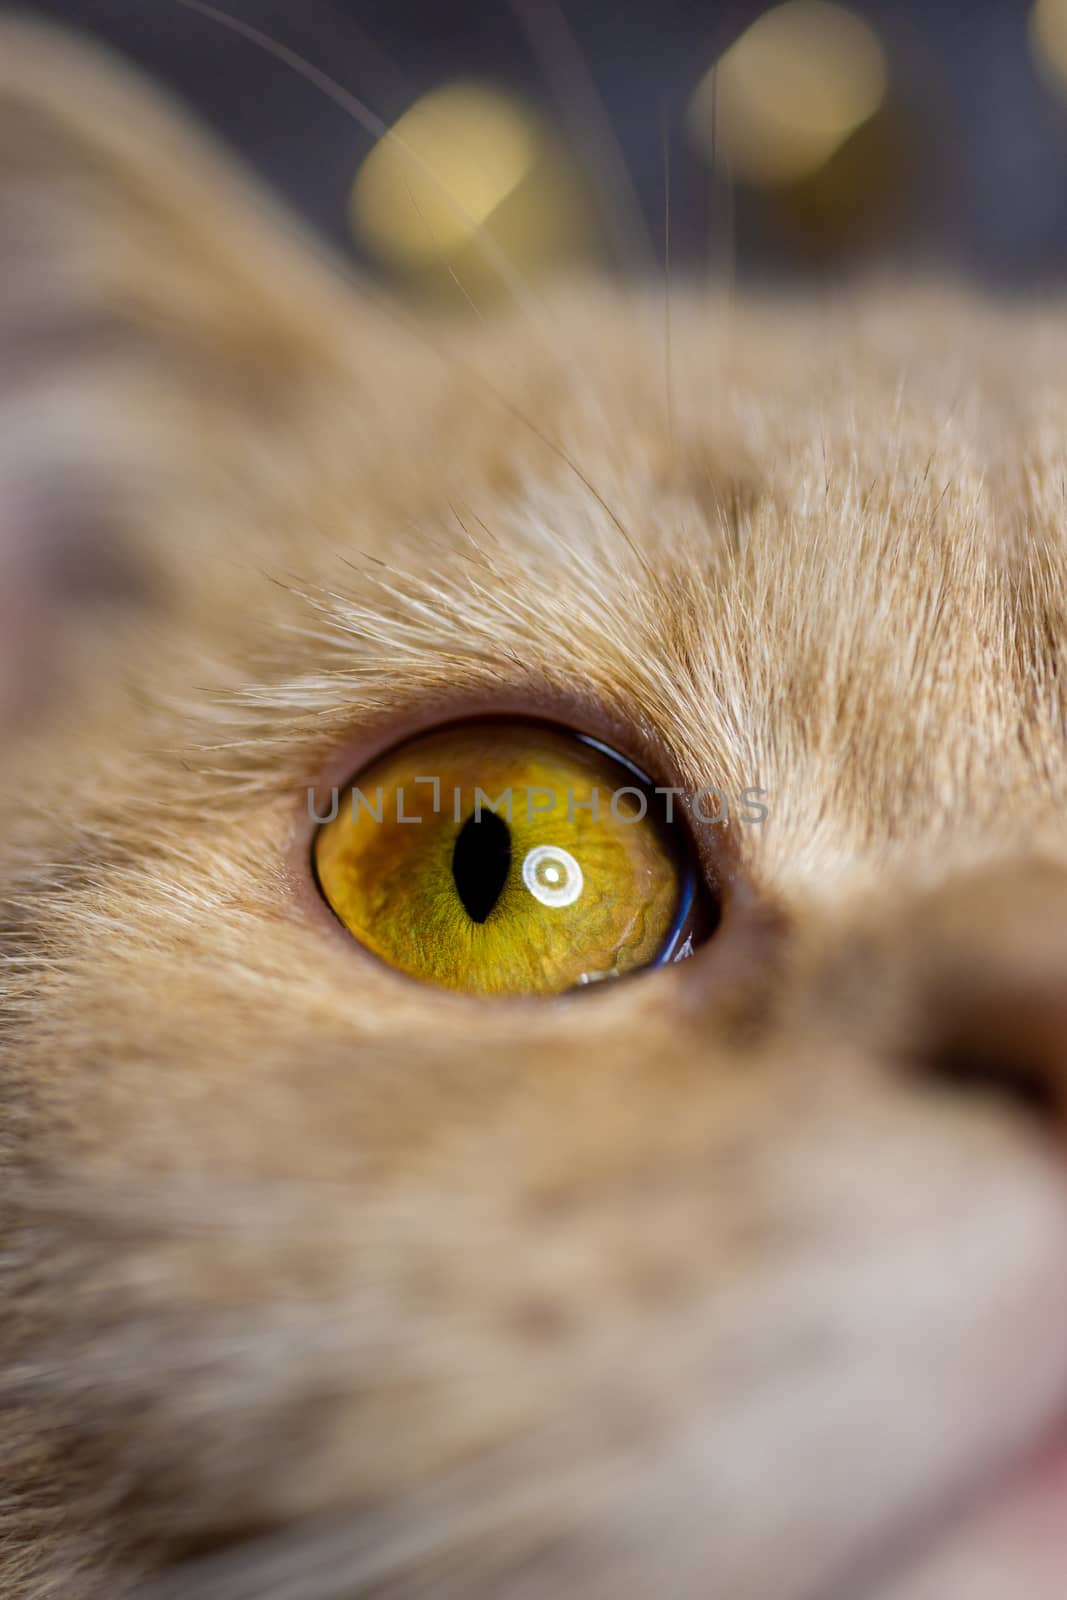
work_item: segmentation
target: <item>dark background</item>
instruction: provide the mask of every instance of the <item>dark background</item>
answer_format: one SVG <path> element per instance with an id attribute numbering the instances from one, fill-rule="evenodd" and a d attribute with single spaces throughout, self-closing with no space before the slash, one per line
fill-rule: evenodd
<path id="1" fill-rule="evenodd" d="M 714 59 L 766 6 L 737 0 L 562 0 L 561 8 L 614 128 L 657 250 L 662 248 L 665 188 L 664 129 L 669 147 L 672 255 L 680 270 L 729 261 L 743 278 L 839 274 L 875 259 L 924 267 L 950 267 L 1007 287 L 1054 283 L 1067 275 L 1067 102 L 1038 70 L 1029 45 L 1024 0 L 857 0 L 852 9 L 873 22 L 889 55 L 893 80 L 889 109 L 852 147 L 831 178 L 771 197 L 715 181 L 685 135 L 684 108 L 693 87 Z M 113 44 L 184 97 L 307 217 L 350 252 L 359 253 L 345 219 L 351 180 L 374 139 L 284 65 L 172 0 L 37 0 L 18 9 L 70 22 Z M 322 66 L 391 123 L 422 93 L 449 80 L 474 76 L 520 93 L 565 129 L 568 120 L 507 0 L 223 0 L 225 7 Z"/>

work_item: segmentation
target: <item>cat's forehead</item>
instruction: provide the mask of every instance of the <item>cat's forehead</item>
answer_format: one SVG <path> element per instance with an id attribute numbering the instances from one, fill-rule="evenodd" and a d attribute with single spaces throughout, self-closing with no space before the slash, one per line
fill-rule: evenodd
<path id="1" fill-rule="evenodd" d="M 772 300 L 735 303 L 701 292 L 636 294 L 593 287 L 557 294 L 484 322 L 416 325 L 353 300 L 351 329 L 337 328 L 337 361 L 314 365 L 282 403 L 235 411 L 230 392 L 196 393 L 196 425 L 168 429 L 166 489 L 146 510 L 154 545 L 191 589 L 130 648 L 135 745 L 183 755 L 143 766 L 146 790 L 179 781 L 189 817 L 242 787 L 296 801 L 369 728 L 379 750 L 417 723 L 503 707 L 602 733 L 652 770 L 692 787 L 767 790 L 767 822 L 732 826 L 732 840 L 756 879 L 791 897 L 894 885 L 1022 846 L 1062 852 L 1065 770 L 1058 656 L 1065 606 L 1062 472 L 1067 338 L 1054 315 L 1010 313 L 946 293 L 864 294 L 805 309 Z M 91 760 L 113 729 L 87 736 Z"/>
<path id="2" fill-rule="evenodd" d="M 902 855 L 922 869 L 924 849 L 987 852 L 992 822 L 1008 808 L 1055 843 L 1062 776 L 1062 712 L 1056 678 L 1064 544 L 1060 466 L 1067 340 L 1052 319 L 997 312 L 936 291 L 895 300 L 873 293 L 807 309 L 760 301 L 737 305 L 703 294 L 625 296 L 602 290 L 552 298 L 468 335 L 453 366 L 444 346 L 420 354 L 433 374 L 393 442 L 408 462 L 409 525 L 397 526 L 395 503 L 375 513 L 353 485 L 352 546 L 372 556 L 372 567 L 340 573 L 326 552 L 329 671 L 362 684 L 369 662 L 394 674 L 401 703 L 448 688 L 442 660 L 457 682 L 539 694 L 540 687 L 600 704 L 667 748 L 688 783 L 768 789 L 774 822 L 745 836 L 745 849 L 772 875 L 831 884 Z"/>
<path id="3" fill-rule="evenodd" d="M 591 284 L 545 295 L 478 321 L 444 324 L 359 312 L 345 346 L 344 401 L 331 396 L 298 444 L 310 443 L 307 468 L 350 499 L 354 532 L 374 545 L 398 542 L 392 505 L 430 524 L 463 507 L 506 515 L 554 496 L 569 504 L 571 525 L 557 528 L 560 545 L 581 543 L 587 514 L 604 512 L 647 556 L 669 558 L 680 534 L 703 528 L 705 553 L 738 549 L 757 522 L 808 528 L 850 560 L 857 523 L 892 516 L 901 550 L 960 525 L 999 562 L 1026 532 L 1059 534 L 1057 521 L 1034 509 L 1053 481 L 1067 408 L 1067 329 L 1053 313 L 1013 313 L 942 289 L 891 294 L 854 290 L 839 303 L 729 297 L 705 290 L 625 292 Z M 804 551 L 782 544 L 783 571 L 805 564 Z M 451 518 L 456 546 L 465 542 L 460 519 Z"/>

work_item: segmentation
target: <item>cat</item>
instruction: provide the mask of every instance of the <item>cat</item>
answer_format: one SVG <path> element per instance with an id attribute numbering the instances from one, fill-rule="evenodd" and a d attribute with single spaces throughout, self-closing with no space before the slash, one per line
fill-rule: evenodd
<path id="1" fill-rule="evenodd" d="M 0 509 L 5 555 L 5 744 L 0 776 L 0 1485 L 2 1600 L 352 1600 L 352 1596 L 796 1600 L 1061 1600 L 1067 1588 L 1067 1169 L 1061 1140 L 1067 1043 L 1067 761 L 1065 757 L 1067 310 L 998 302 L 954 286 L 866 284 L 828 297 L 731 296 L 675 283 L 669 405 L 660 292 L 591 281 L 534 291 L 478 321 L 418 313 L 336 266 L 162 96 L 84 43 L 9 18 L 0 36 Z M 696 870 L 715 909 L 688 958 L 571 994 L 485 998 L 418 981 L 363 949 L 325 905 L 313 872 L 308 790 L 342 786 L 413 736 L 486 716 L 594 739 L 666 788 L 763 792 L 764 820 L 690 829 Z"/>

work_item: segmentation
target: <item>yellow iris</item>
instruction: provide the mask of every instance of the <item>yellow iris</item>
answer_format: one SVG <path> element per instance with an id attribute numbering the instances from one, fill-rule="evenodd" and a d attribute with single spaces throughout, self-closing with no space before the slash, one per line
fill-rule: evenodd
<path id="1" fill-rule="evenodd" d="M 411 741 L 378 759 L 339 797 L 336 815 L 317 832 L 313 856 L 322 893 L 344 926 L 382 960 L 425 982 L 478 994 L 547 994 L 626 973 L 659 960 L 672 945 L 692 891 L 684 859 L 660 813 L 657 798 L 638 775 L 589 741 L 538 724 L 485 721 L 450 726 Z"/>

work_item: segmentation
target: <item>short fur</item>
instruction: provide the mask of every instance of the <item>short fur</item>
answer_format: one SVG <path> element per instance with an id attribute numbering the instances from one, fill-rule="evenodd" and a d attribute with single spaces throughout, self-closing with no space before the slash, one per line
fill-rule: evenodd
<path id="1" fill-rule="evenodd" d="M 336 1600 L 356 1596 L 720 1597 L 734 1600 L 1051 1600 L 1065 1588 L 985 1494 L 1067 1417 L 1067 1192 L 1054 1132 L 1065 1045 L 1067 802 L 1062 654 L 1067 632 L 1067 312 L 997 305 L 943 289 L 866 290 L 807 304 L 675 294 L 669 408 L 659 296 L 587 283 L 485 320 L 428 322 L 349 282 L 152 94 L 79 45 L 6 23 L 0 42 L 0 493 L 14 616 L 34 594 L 55 625 L 33 673 L 1 650 L 12 728 L 0 781 L 2 1253 L 0 1288 L 0 1593 L 4 1600 Z M 696 959 L 558 1002 L 484 1002 L 422 987 L 378 964 L 330 925 L 309 883 L 306 795 L 418 725 L 494 708 L 548 715 L 607 738 L 668 782 L 766 788 L 769 820 L 703 835 L 725 921 Z M 76 529 L 88 570 L 113 574 L 87 606 L 54 599 L 33 555 L 52 527 Z M 959 1094 L 994 1049 L 993 1095 Z"/>

